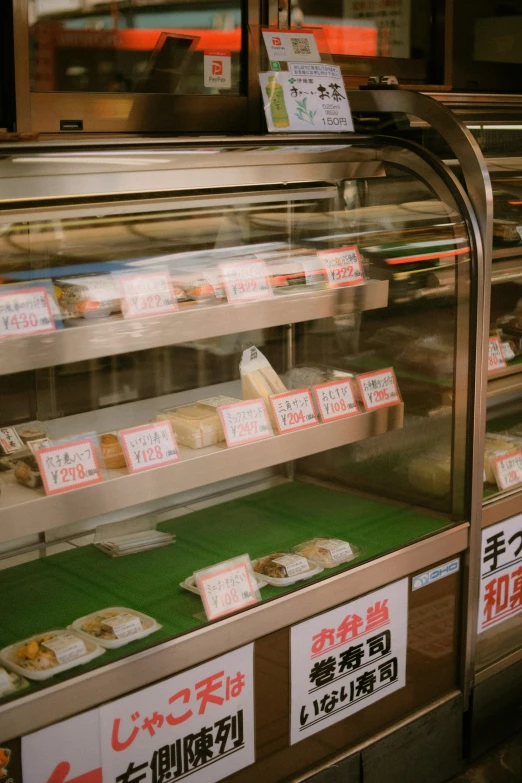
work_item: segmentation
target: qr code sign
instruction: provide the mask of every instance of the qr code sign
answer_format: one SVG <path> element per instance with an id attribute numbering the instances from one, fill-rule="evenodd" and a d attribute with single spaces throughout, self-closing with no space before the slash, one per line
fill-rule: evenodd
<path id="1" fill-rule="evenodd" d="M 304 37 L 291 37 L 290 42 L 291 40 L 292 50 L 294 55 L 311 55 L 312 53 L 310 46 L 310 42 L 308 38 Z"/>

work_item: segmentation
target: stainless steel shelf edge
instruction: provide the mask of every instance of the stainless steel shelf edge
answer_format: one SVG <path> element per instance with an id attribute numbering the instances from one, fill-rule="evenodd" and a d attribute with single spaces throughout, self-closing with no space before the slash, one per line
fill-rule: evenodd
<path id="1" fill-rule="evenodd" d="M 98 484 L 53 496 L 41 496 L 29 501 L 12 505 L 0 510 L 0 542 L 10 541 L 28 535 L 126 508 L 148 501 L 259 470 L 347 444 L 402 427 L 404 418 L 404 405 L 401 404 L 300 430 L 290 434 L 280 435 L 245 445 L 229 448 L 215 448 L 209 453 L 184 459 L 174 465 L 157 468 L 153 470 L 106 480 Z"/>
<path id="2" fill-rule="evenodd" d="M 464 551 L 468 545 L 469 524 L 464 523 L 317 583 L 280 597 L 274 601 L 260 604 L 244 613 L 235 615 L 119 661 L 0 707 L 0 741 L 4 741 L 36 730 L 113 699 L 194 666 L 208 659 L 210 654 L 214 657 L 345 602 Z"/>
<path id="3" fill-rule="evenodd" d="M 217 304 L 209 306 L 196 306 L 192 309 L 182 308 L 174 314 L 136 319 L 122 319 L 65 327 L 51 333 L 0 340 L 0 375 L 4 375 L 56 365 L 114 355 L 234 333 L 329 317 L 338 314 L 386 307 L 388 303 L 388 281 L 369 280 L 365 285 L 348 288 L 274 295 L 272 299 L 241 304 Z"/>

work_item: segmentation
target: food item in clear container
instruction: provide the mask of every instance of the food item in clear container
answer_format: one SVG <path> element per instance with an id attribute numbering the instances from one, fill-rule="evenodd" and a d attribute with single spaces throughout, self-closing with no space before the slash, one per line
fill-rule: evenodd
<path id="1" fill-rule="evenodd" d="M 126 467 L 126 462 L 122 447 L 119 438 L 117 434 L 109 432 L 101 435 L 99 440 L 101 451 L 106 468 L 111 469 L 117 469 Z"/>
<path id="2" fill-rule="evenodd" d="M 99 640 L 110 641 L 121 639 L 129 640 L 157 626 L 156 622 L 152 618 L 134 612 L 130 609 L 113 608 L 94 613 L 81 620 L 77 629 Z"/>
<path id="3" fill-rule="evenodd" d="M 157 414 L 156 419 L 170 421 L 178 443 L 191 448 L 196 449 L 214 445 L 225 440 L 222 424 L 217 410 L 200 403 L 195 403 L 183 407 L 164 410 Z"/>
<path id="4" fill-rule="evenodd" d="M 499 219 L 495 218 L 493 221 L 493 239 L 495 244 L 518 244 L 521 238 L 517 230 L 518 226 L 517 221 L 504 219 Z"/>
<path id="5" fill-rule="evenodd" d="M 258 559 L 253 562 L 253 568 L 255 572 L 265 576 L 277 579 L 282 579 L 291 578 L 310 571 L 311 567 L 306 558 L 300 555 L 282 552 L 274 552 L 274 553 Z"/>
<path id="6" fill-rule="evenodd" d="M 38 440 L 42 440 L 46 438 L 46 432 L 41 429 L 30 427 L 26 428 L 22 428 L 18 429 L 18 433 L 24 443 L 28 444 L 27 443 Z"/>
<path id="7" fill-rule="evenodd" d="M 411 485 L 423 494 L 435 497 L 442 497 L 448 495 L 451 489 L 451 457 L 447 454 L 440 454 L 433 453 L 422 455 L 411 460 L 408 466 L 408 479 Z"/>
<path id="8" fill-rule="evenodd" d="M 121 311 L 120 293 L 115 280 L 109 275 L 94 275 L 76 278 L 60 279 L 55 280 L 55 292 L 62 314 L 69 318 L 102 318 Z"/>
<path id="9" fill-rule="evenodd" d="M 326 568 L 331 568 L 354 559 L 358 553 L 358 549 L 348 542 L 340 539 L 328 537 L 316 537 L 302 543 L 292 548 L 294 553 L 301 555 L 309 561 Z"/>
<path id="10" fill-rule="evenodd" d="M 31 455 L 18 460 L 14 472 L 15 477 L 18 483 L 29 488 L 39 488 L 42 484 L 42 480 L 38 464 L 35 457 Z"/>
<path id="11" fill-rule="evenodd" d="M 18 666 L 28 671 L 40 672 L 56 668 L 72 661 L 87 656 L 87 651 L 84 640 L 75 634 L 69 633 L 58 634 L 53 632 L 49 632 L 32 638 L 17 646 L 15 644 L 12 654 L 12 662 Z"/>
<path id="12" fill-rule="evenodd" d="M 22 677 L 16 673 L 7 671 L 4 667 L 0 666 L 0 698 L 11 694 L 19 690 L 28 686 L 28 682 Z M 2 768 L 2 760 L 0 756 L 0 773 Z"/>
<path id="13" fill-rule="evenodd" d="M 264 355 L 257 348 L 253 347 L 244 351 L 240 365 L 240 371 L 243 400 L 256 399 L 263 399 L 273 424 L 275 424 L 275 417 L 269 399 L 271 395 L 287 392 L 287 389 Z"/>

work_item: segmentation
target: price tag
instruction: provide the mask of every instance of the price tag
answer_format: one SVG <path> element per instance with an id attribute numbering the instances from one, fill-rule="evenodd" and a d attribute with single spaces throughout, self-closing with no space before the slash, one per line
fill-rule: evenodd
<path id="1" fill-rule="evenodd" d="M 366 411 L 371 411 L 401 403 L 401 397 L 397 384 L 393 368 L 388 368 L 383 370 L 364 374 L 357 376 L 357 379 Z"/>
<path id="2" fill-rule="evenodd" d="M 248 400 L 233 404 L 219 407 L 218 412 L 222 423 L 226 441 L 229 447 L 243 444 L 267 438 L 273 435 L 264 401 L 260 399 L 255 400 Z"/>
<path id="3" fill-rule="evenodd" d="M 498 336 L 489 338 L 488 357 L 488 373 L 503 369 L 507 367 L 506 361 L 503 352 L 500 338 Z"/>
<path id="4" fill-rule="evenodd" d="M 262 300 L 272 298 L 273 292 L 267 277 L 266 267 L 264 261 L 253 260 L 249 261 L 232 262 L 220 264 L 219 268 L 225 287 L 228 302 L 238 302 L 256 300 Z"/>
<path id="5" fill-rule="evenodd" d="M 337 288 L 364 284 L 365 278 L 361 260 L 357 246 L 347 247 L 319 252 L 318 255 L 326 275 L 329 286 Z"/>
<path id="6" fill-rule="evenodd" d="M 203 602 L 207 618 L 211 620 L 224 616 L 254 604 L 258 602 L 259 593 L 249 556 L 245 555 L 229 561 L 225 561 L 211 568 L 196 572 L 194 576 Z"/>
<path id="7" fill-rule="evenodd" d="M 0 339 L 54 331 L 55 325 L 52 316 L 48 292 L 44 287 L 35 287 L 0 293 Z"/>
<path id="8" fill-rule="evenodd" d="M 162 421 L 126 429 L 119 431 L 129 471 L 135 473 L 162 466 L 176 463 L 180 461 L 180 456 L 170 421 Z"/>
<path id="9" fill-rule="evenodd" d="M 176 297 L 167 271 L 142 274 L 124 275 L 119 277 L 122 294 L 122 310 L 124 318 L 135 318 L 176 312 L 178 308 Z"/>
<path id="10" fill-rule="evenodd" d="M 311 394 L 308 388 L 299 390 L 286 392 L 270 396 L 270 400 L 276 419 L 277 426 L 280 434 L 286 433 L 315 425 L 319 423 L 315 412 Z"/>
<path id="11" fill-rule="evenodd" d="M 110 628 L 118 639 L 124 638 L 130 636 L 135 636 L 143 631 L 143 627 L 140 618 L 136 615 L 128 613 L 122 613 L 113 617 L 104 619 L 102 621 L 102 625 Z"/>
<path id="12" fill-rule="evenodd" d="M 93 440 L 88 438 L 75 441 L 38 450 L 35 455 L 39 465 L 46 494 L 53 495 L 101 482 L 101 478 Z"/>
<path id="13" fill-rule="evenodd" d="M 17 432 L 13 427 L 0 428 L 0 450 L 7 455 L 11 454 L 24 448 L 24 445 Z"/>
<path id="14" fill-rule="evenodd" d="M 507 490 L 522 483 L 522 451 L 516 451 L 509 454 L 505 454 L 494 459 L 493 464 L 494 470 L 498 485 L 501 490 Z"/>
<path id="15" fill-rule="evenodd" d="M 313 388 L 323 422 L 329 422 L 344 418 L 359 413 L 352 386 L 349 379 L 345 379 L 316 385 Z"/>
<path id="16" fill-rule="evenodd" d="M 42 643 L 42 646 L 53 652 L 57 660 L 60 665 L 65 664 L 82 656 L 86 655 L 87 651 L 84 641 L 79 637 L 73 634 L 61 634 Z"/>

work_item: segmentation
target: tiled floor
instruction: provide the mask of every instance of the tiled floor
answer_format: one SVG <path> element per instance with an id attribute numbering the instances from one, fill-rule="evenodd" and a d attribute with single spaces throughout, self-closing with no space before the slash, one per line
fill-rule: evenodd
<path id="1" fill-rule="evenodd" d="M 522 735 L 517 735 L 511 740 L 507 742 L 469 767 L 465 772 L 447 783 L 522 783 Z"/>

